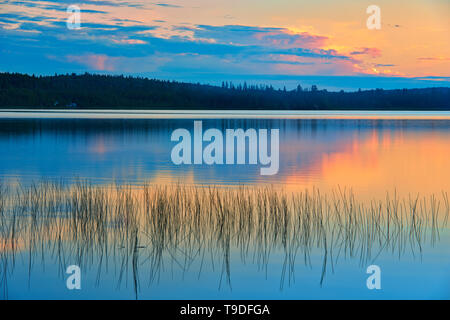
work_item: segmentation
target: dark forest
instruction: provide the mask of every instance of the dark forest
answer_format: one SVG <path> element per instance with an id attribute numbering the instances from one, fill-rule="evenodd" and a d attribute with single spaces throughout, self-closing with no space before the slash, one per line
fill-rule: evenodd
<path id="1" fill-rule="evenodd" d="M 450 110 L 450 87 L 434 88 L 383 90 L 383 89 L 331 92 L 314 86 L 307 88 L 302 87 L 301 82 L 295 90 L 276 89 L 269 85 L 252 85 L 223 82 L 221 86 L 215 86 L 135 77 L 88 74 L 72 74 L 48 76 L 38 76 L 13 73 L 0 73 L 0 108 L 101 109 L 178 109 L 225 110 L 230 109 L 263 110 L 267 109 L 274 110 Z"/>

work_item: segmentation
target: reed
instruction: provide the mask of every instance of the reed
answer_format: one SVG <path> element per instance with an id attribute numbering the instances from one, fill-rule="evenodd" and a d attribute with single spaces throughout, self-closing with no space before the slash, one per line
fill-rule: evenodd
<path id="1" fill-rule="evenodd" d="M 295 265 L 300 261 L 310 266 L 312 252 L 321 252 L 323 259 L 321 285 L 328 270 L 333 272 L 340 259 L 358 259 L 362 265 L 375 260 L 383 252 L 390 252 L 400 257 L 408 251 L 420 257 L 425 242 L 433 244 L 439 241 L 441 232 L 447 225 L 450 206 L 447 193 L 426 197 L 412 196 L 400 199 L 396 194 L 387 194 L 384 201 L 361 202 L 350 190 L 338 189 L 329 194 L 323 194 L 317 189 L 300 191 L 293 193 L 269 187 L 231 187 L 168 185 L 147 185 L 140 187 L 117 185 L 100 186 L 84 182 L 68 185 L 52 182 L 42 182 L 26 186 L 10 187 L 0 186 L 0 282 L 3 288 L 7 287 L 8 276 L 13 272 L 16 254 L 27 255 L 30 270 L 36 262 L 48 259 L 57 264 L 62 275 L 69 260 L 86 269 L 97 268 L 98 282 L 103 271 L 112 269 L 116 276 L 118 285 L 132 285 L 137 295 L 143 273 L 147 276 L 149 283 L 156 281 L 167 268 L 178 268 L 183 272 L 189 271 L 194 264 L 198 265 L 199 277 L 207 260 L 220 274 L 219 286 L 226 284 L 231 287 L 231 256 L 237 252 L 243 264 L 250 261 L 266 272 L 273 252 L 283 253 L 280 287 L 295 280 Z"/>

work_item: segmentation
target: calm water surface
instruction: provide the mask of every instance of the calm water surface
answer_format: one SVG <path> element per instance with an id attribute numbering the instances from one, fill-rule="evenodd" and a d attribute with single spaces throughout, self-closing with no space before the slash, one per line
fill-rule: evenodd
<path id="1" fill-rule="evenodd" d="M 0 180 L 4 186 L 24 187 L 43 180 L 62 181 L 66 186 L 85 179 L 96 185 L 129 184 L 134 186 L 171 184 L 237 186 L 274 186 L 295 192 L 315 188 L 326 194 L 339 188 L 352 189 L 358 200 L 368 205 L 372 200 L 384 200 L 387 192 L 402 198 L 437 196 L 440 200 L 440 214 L 445 215 L 445 205 L 440 196 L 450 191 L 450 121 L 446 115 L 442 117 L 399 116 L 392 118 L 375 115 L 345 119 L 333 116 L 314 119 L 203 119 L 204 130 L 211 128 L 226 129 L 247 128 L 280 129 L 280 169 L 276 176 L 260 176 L 260 165 L 174 165 L 169 156 L 175 143 L 170 141 L 170 135 L 176 128 L 186 128 L 192 132 L 194 116 L 189 119 L 76 119 L 64 118 L 48 119 L 40 113 L 39 118 L 0 117 Z M 447 225 L 439 230 L 439 240 L 433 241 L 425 237 L 417 247 L 385 250 L 381 244 L 370 261 L 362 261 L 357 257 L 343 254 L 324 267 L 324 252 L 320 245 L 310 250 L 308 261 L 303 258 L 302 248 L 298 248 L 290 273 L 285 272 L 286 252 L 274 246 L 262 265 L 258 254 L 250 249 L 244 256 L 241 249 L 230 247 L 226 273 L 221 258 L 211 255 L 207 258 L 192 254 L 188 264 L 180 262 L 187 259 L 181 247 L 178 252 L 165 252 L 162 266 L 156 278 L 149 275 L 154 267 L 143 254 L 138 260 L 140 285 L 136 286 L 136 270 L 121 267 L 113 258 L 106 267 L 101 256 L 94 254 L 83 268 L 82 291 L 68 291 L 65 285 L 64 265 L 76 264 L 76 252 L 65 253 L 63 260 L 53 249 L 44 250 L 30 267 L 30 253 L 19 248 L 15 251 L 13 264 L 7 246 L 0 250 L 3 267 L 0 298 L 76 298 L 223 299 L 260 299 L 357 298 L 367 299 L 390 298 L 450 298 L 450 232 Z M 377 263 L 382 269 L 382 290 L 368 290 L 366 286 L 366 267 Z"/>

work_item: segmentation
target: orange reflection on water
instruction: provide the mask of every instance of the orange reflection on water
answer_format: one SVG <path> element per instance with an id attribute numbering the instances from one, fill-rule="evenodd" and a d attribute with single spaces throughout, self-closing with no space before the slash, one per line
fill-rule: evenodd
<path id="1" fill-rule="evenodd" d="M 450 134 L 415 132 L 404 133 L 400 132 L 380 132 L 374 129 L 369 136 L 363 138 L 357 135 L 337 152 L 329 154 L 323 153 L 314 166 L 319 175 L 318 179 L 305 185 L 305 181 L 300 178 L 305 173 L 297 172 L 287 177 L 286 182 L 291 188 L 314 186 L 329 190 L 339 186 L 352 188 L 355 193 L 377 198 L 382 197 L 389 191 L 397 190 L 398 193 L 406 195 L 410 193 L 424 195 L 450 190 L 450 170 L 449 166 L 450 152 Z"/>

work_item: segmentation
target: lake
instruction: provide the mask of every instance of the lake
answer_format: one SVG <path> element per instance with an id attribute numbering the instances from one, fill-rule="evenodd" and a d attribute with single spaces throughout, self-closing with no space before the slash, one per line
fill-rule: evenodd
<path id="1" fill-rule="evenodd" d="M 6 299 L 38 298 L 93 299 L 407 299 L 450 299 L 450 232 L 448 224 L 450 180 L 450 112 L 278 112 L 58 111 L 16 110 L 0 112 L 0 289 L 0 297 Z M 227 129 L 279 131 L 279 169 L 275 175 L 261 175 L 261 163 L 249 164 L 252 155 L 245 143 L 245 164 L 175 164 L 170 156 L 177 142 L 171 140 L 172 132 L 181 128 L 194 134 L 194 120 L 201 120 L 203 132 L 212 129 L 225 133 Z M 65 269 L 70 265 L 80 265 L 82 290 L 67 290 Z M 366 284 L 370 264 L 381 268 L 381 290 L 369 290 Z"/>

